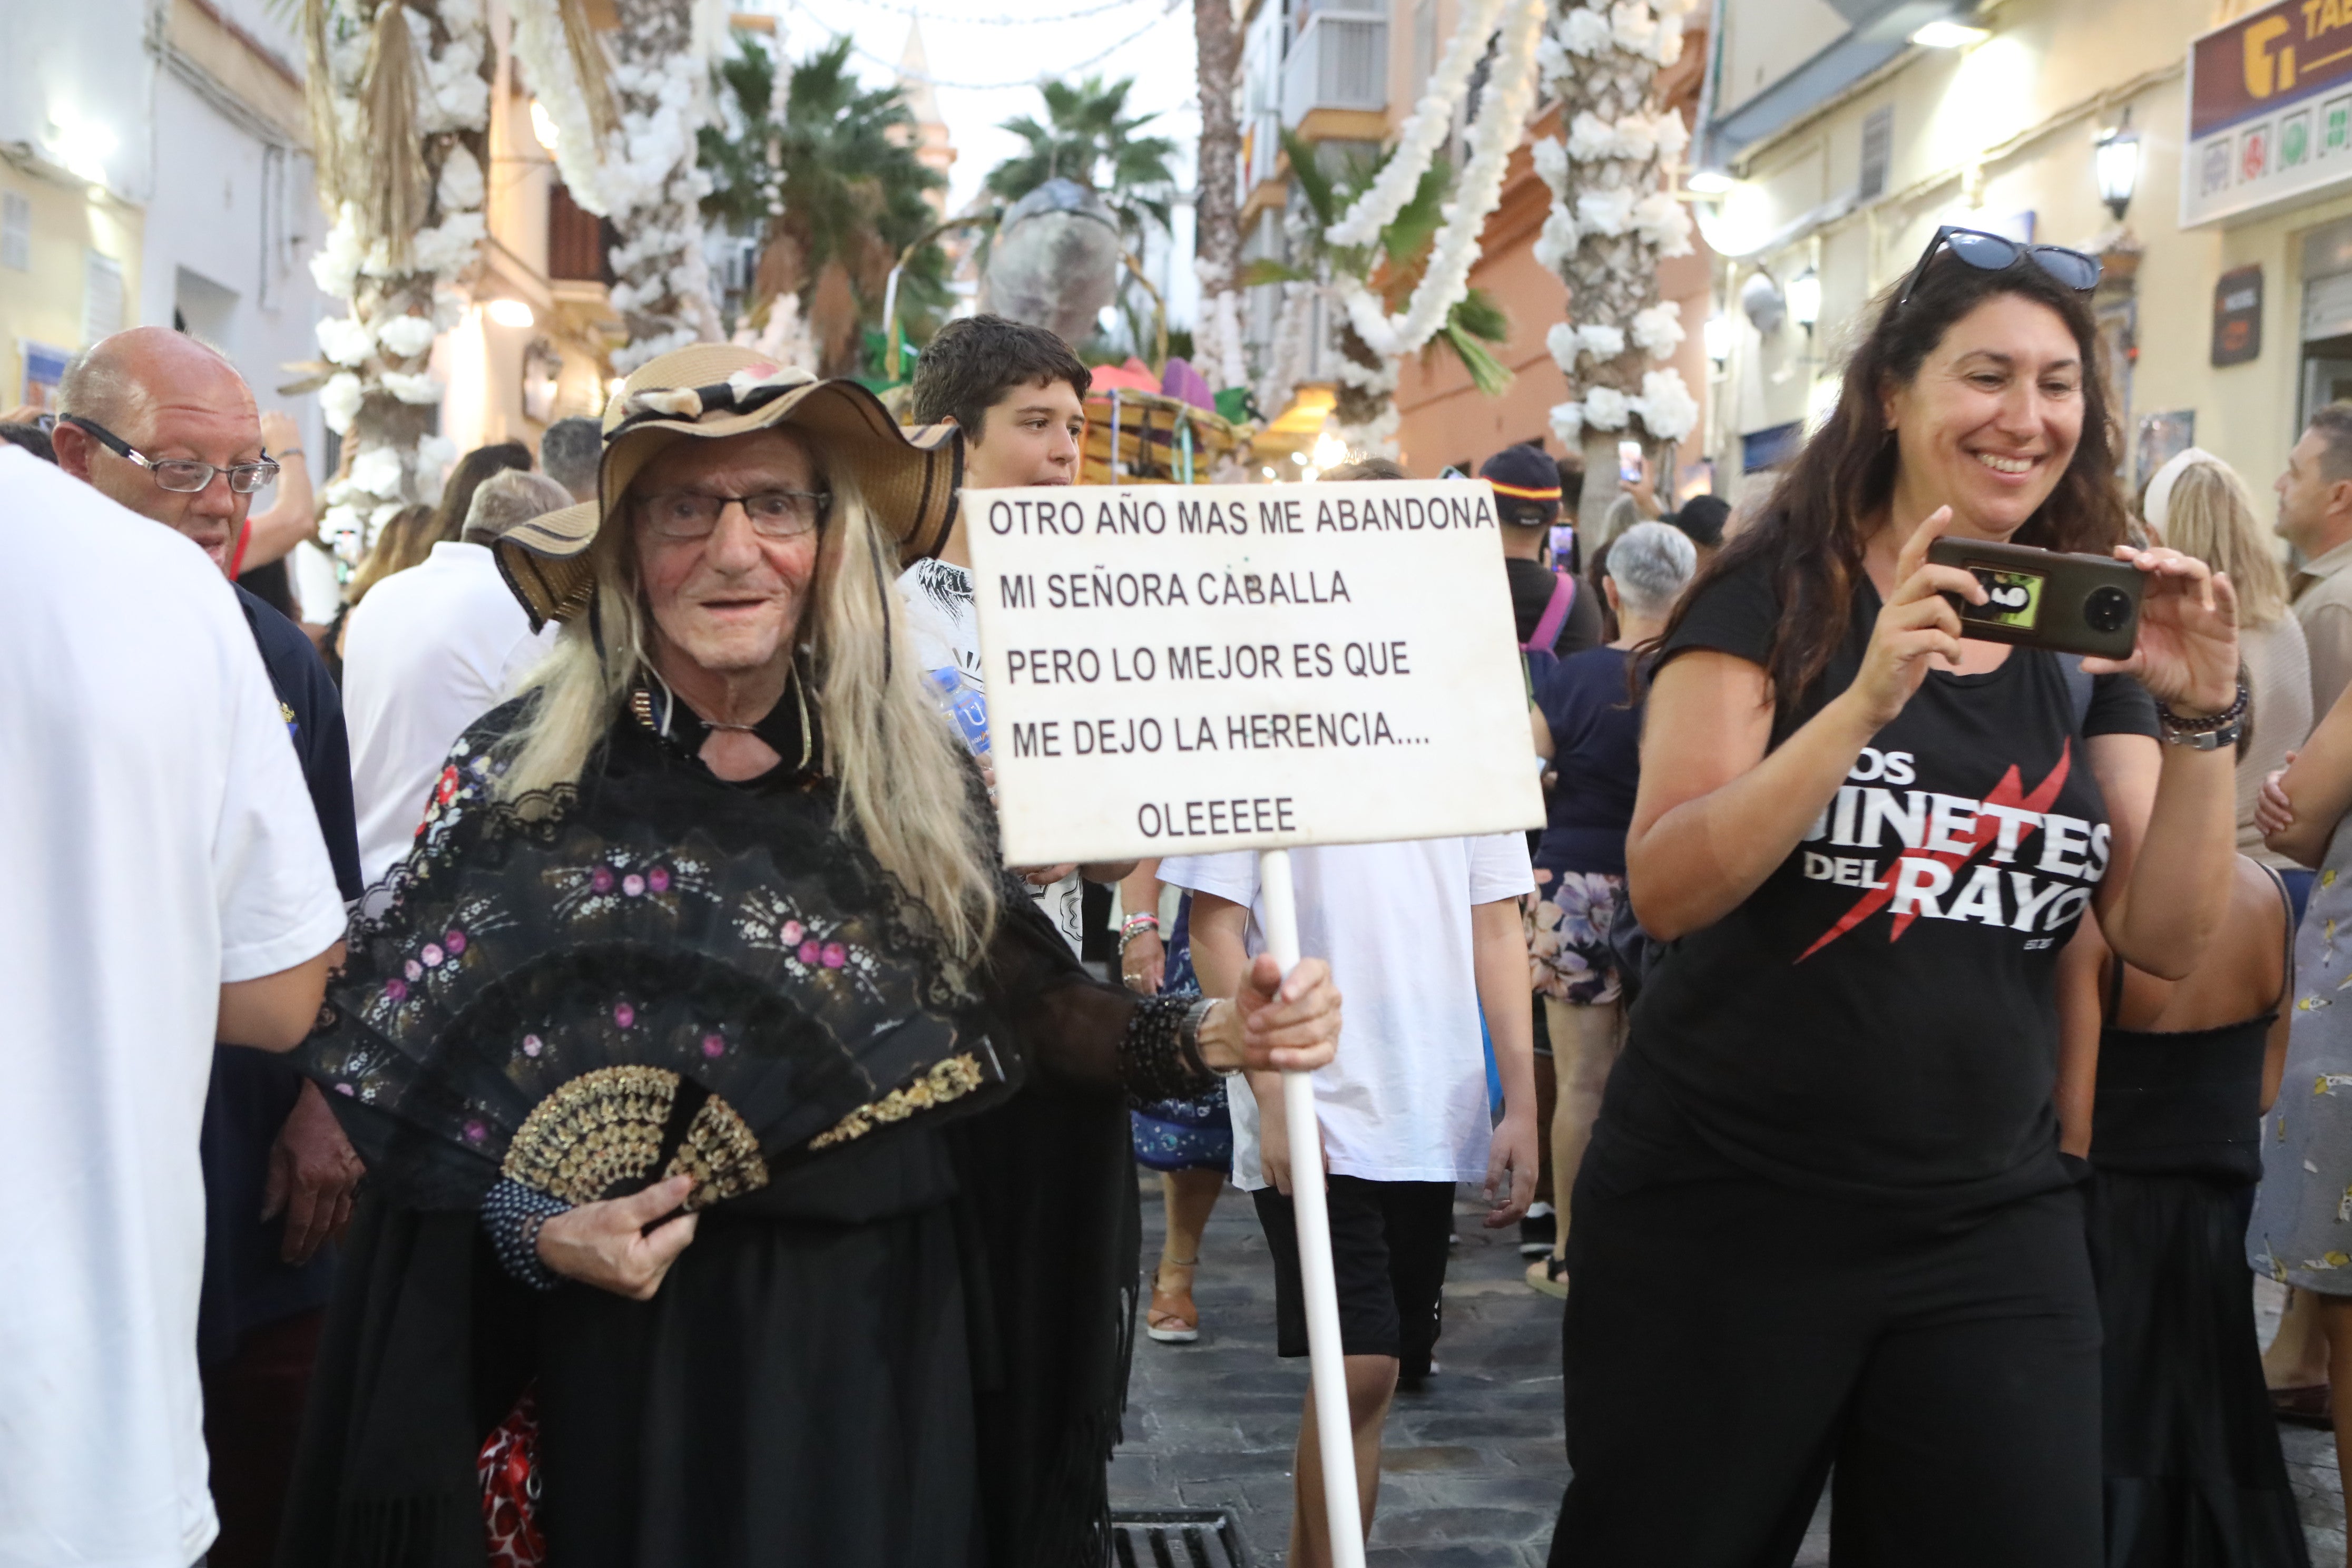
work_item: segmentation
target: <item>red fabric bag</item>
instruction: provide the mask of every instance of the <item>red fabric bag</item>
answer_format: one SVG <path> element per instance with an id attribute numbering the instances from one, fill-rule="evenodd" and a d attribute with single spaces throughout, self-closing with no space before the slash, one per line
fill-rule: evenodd
<path id="1" fill-rule="evenodd" d="M 536 1514 L 541 1486 L 535 1461 L 539 1426 L 532 1391 L 526 1390 L 513 1409 L 486 1440 L 478 1459 L 489 1568 L 543 1568 L 547 1550 Z"/>

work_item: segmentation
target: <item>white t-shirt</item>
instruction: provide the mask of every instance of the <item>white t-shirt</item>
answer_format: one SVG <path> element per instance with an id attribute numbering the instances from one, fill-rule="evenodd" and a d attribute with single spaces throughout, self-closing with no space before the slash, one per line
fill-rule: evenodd
<path id="1" fill-rule="evenodd" d="M 381 580 L 352 612 L 347 624 L 343 700 L 351 747 L 362 875 L 372 886 L 408 853 L 433 786 L 453 746 L 467 728 L 510 694 L 551 647 L 558 630 L 552 624 L 534 637 L 526 613 L 501 577 L 488 546 L 444 541 L 420 564 Z"/>
<path id="2" fill-rule="evenodd" d="M 229 584 L 195 545 L 19 450 L 0 447 L 0 527 L 12 556 L 0 582 L 0 1189 L 7 1203 L 6 1267 L 0 1268 L 0 1568 L 189 1568 L 215 1537 L 194 1339 L 205 1237 L 205 1189 L 197 1150 L 222 983 L 270 974 L 313 958 L 343 935 L 344 910 L 280 708 Z M 110 584 L 105 615 L 69 589 L 103 561 Z"/>
<path id="3" fill-rule="evenodd" d="M 952 719 L 975 756 L 990 751 L 987 700 L 973 606 L 973 584 L 971 571 L 934 559 L 924 559 L 906 570 L 896 584 L 908 613 L 909 631 L 924 672 L 938 693 L 941 711 Z M 1081 879 L 1076 873 L 1032 893 L 1075 953 L 1082 953 L 1083 927 Z"/>
<path id="4" fill-rule="evenodd" d="M 1329 1168 L 1335 1173 L 1381 1181 L 1484 1182 L 1491 1132 L 1473 948 L 1472 908 L 1532 891 L 1533 879 L 1523 833 L 1305 848 L 1291 850 L 1301 954 L 1325 959 L 1344 998 L 1345 1029 L 1334 1062 L 1312 1075 Z M 1245 950 L 1253 956 L 1264 950 L 1263 912 L 1255 852 L 1165 858 L 1158 873 L 1162 881 L 1249 906 L 1252 916 Z M 1228 1085 L 1234 1139 L 1234 1180 L 1244 1191 L 1263 1188 L 1256 1101 L 1244 1082 Z"/>

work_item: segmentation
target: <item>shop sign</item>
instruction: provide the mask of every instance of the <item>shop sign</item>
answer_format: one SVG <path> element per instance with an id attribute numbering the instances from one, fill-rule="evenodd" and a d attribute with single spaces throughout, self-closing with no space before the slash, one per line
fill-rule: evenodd
<path id="1" fill-rule="evenodd" d="M 2181 167 L 2181 222 L 2185 228 L 2251 213 L 2352 183 L 2352 0 L 2282 0 L 2193 40 L 2187 70 L 2189 142 Z"/>
<path id="2" fill-rule="evenodd" d="M 2261 322 L 2263 297 L 2263 273 L 2259 263 L 2224 272 L 2217 281 L 2214 293 L 2210 363 L 2215 368 L 2251 362 L 2259 356 L 2262 344 Z"/>
<path id="3" fill-rule="evenodd" d="M 23 376 L 17 402 L 44 412 L 53 410 L 58 387 L 70 355 L 70 351 L 30 340 L 20 339 L 18 344 L 23 362 Z"/>

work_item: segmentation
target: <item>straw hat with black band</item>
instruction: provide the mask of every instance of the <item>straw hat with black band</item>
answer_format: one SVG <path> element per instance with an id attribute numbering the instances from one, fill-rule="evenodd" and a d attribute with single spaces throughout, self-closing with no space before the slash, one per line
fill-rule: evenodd
<path id="1" fill-rule="evenodd" d="M 779 366 L 750 348 L 701 343 L 658 356 L 630 374 L 604 408 L 598 500 L 553 511 L 511 528 L 494 547 L 501 574 L 528 613 L 534 629 L 583 614 L 591 602 L 595 575 L 588 554 L 603 521 L 621 502 L 635 476 L 658 451 L 682 436 L 714 439 L 761 429 L 787 427 L 803 433 L 853 474 L 873 514 L 898 542 L 902 563 L 938 552 L 952 526 L 961 479 L 961 441 L 952 424 L 902 430 L 875 395 L 853 380 L 819 380 L 803 369 Z"/>

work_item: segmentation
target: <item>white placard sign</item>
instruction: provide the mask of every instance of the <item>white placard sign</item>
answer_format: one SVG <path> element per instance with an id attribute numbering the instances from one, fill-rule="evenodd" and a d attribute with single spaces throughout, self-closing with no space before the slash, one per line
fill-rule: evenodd
<path id="1" fill-rule="evenodd" d="M 1068 487 L 968 491 L 962 498 L 990 710 L 990 740 L 1007 863 L 1027 865 L 1488 833 L 1541 826 L 1544 815 L 1492 491 L 1483 480 L 1239 486 Z"/>

